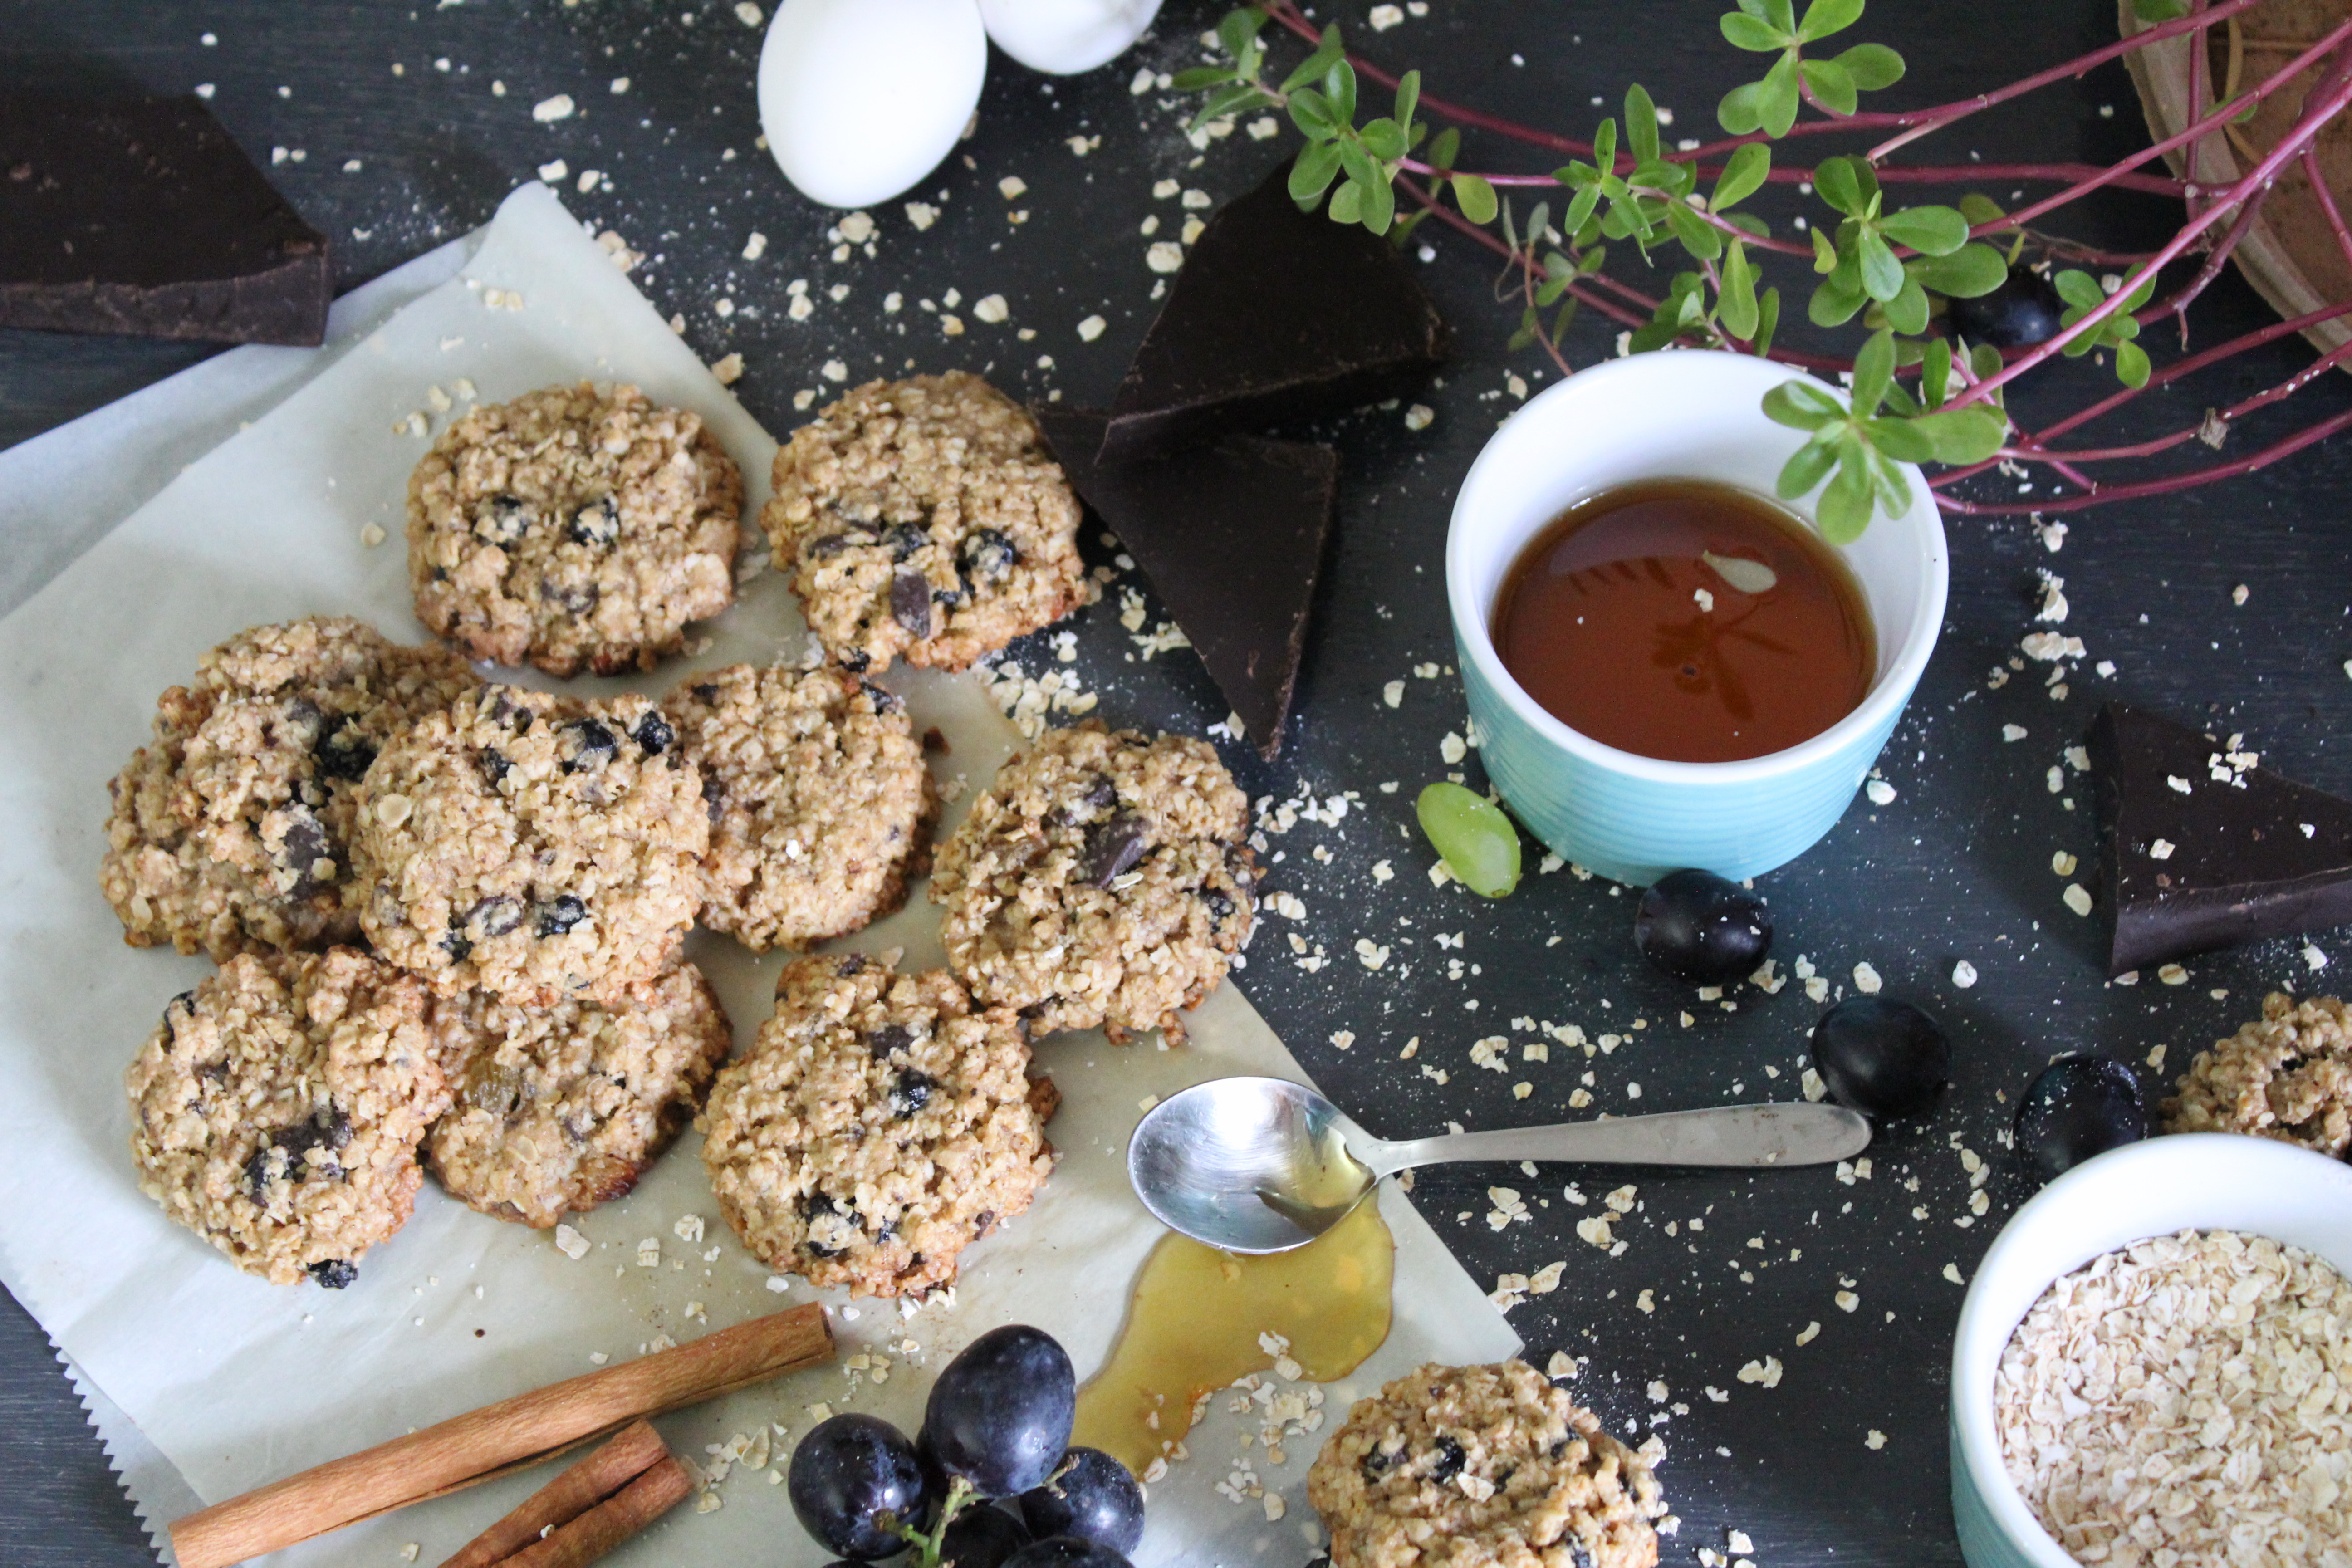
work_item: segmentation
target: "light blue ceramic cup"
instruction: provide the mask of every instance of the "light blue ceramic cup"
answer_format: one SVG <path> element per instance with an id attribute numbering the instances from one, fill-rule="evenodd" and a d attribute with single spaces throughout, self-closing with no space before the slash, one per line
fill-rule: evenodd
<path id="1" fill-rule="evenodd" d="M 1841 817 L 1886 741 L 1932 653 L 1945 609 L 1949 568 L 1940 514 L 1916 467 L 1902 466 L 1913 500 L 1900 518 L 1878 518 L 1857 543 L 1841 552 L 1862 586 L 1878 637 L 1878 670 L 1864 703 L 1836 725 L 1800 745 L 1762 757 L 1721 764 L 1667 762 L 1608 747 L 1573 730 L 1538 706 L 1504 668 L 1489 633 L 1498 595 L 1510 568 L 1528 542 L 1563 510 L 1604 490 L 1639 480 L 1672 478 L 1713 480 L 1771 496 L 1779 470 L 1805 437 L 1764 417 L 1759 405 L 1767 390 L 1802 374 L 1749 355 L 1678 350 L 1638 354 L 1586 369 L 1529 401 L 1489 441 L 1458 490 L 1446 544 L 1447 591 L 1462 673 L 1486 771 L 1514 815 L 1556 854 L 1614 879 L 1646 886 L 1669 870 L 1694 866 L 1739 879 L 1780 867 L 1816 843 Z M 1811 521 L 1811 500 L 1792 505 Z"/>
<path id="2" fill-rule="evenodd" d="M 2053 1282 L 2102 1255 L 2138 1240 L 2189 1229 L 2228 1229 L 2298 1246 L 2352 1275 L 2352 1167 L 2323 1154 L 2260 1137 L 2210 1132 L 2157 1137 L 2099 1155 L 2052 1182 L 2011 1216 L 1976 1268 L 1955 1333 L 1948 1434 L 1952 1507 L 1963 1558 L 1973 1568 L 2080 1568 L 2066 1549 L 2042 1527 L 2005 1468 L 1998 1426 L 1996 1377 L 2003 1352 L 2017 1325 Z"/>

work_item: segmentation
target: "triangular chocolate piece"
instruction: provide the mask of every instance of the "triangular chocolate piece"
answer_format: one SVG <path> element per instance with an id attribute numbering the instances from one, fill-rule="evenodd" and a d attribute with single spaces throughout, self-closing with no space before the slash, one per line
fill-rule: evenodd
<path id="1" fill-rule="evenodd" d="M 45 94 L 0 93 L 0 326 L 210 341 L 311 345 L 322 342 L 332 285 L 328 242 L 282 199 L 195 97 L 89 100 Z"/>
<path id="2" fill-rule="evenodd" d="M 1203 227 L 1114 398 L 1102 457 L 1109 462 L 1160 456 L 1225 433 L 1334 414 L 1416 390 L 1443 362 L 1450 347 L 1450 331 L 1393 244 L 1359 226 L 1335 223 L 1319 210 L 1302 212 L 1288 194 L 1286 163 L 1253 191 L 1221 208 Z"/>
<path id="3" fill-rule="evenodd" d="M 1327 446 L 1234 436 L 1167 458 L 1114 465 L 1097 458 L 1107 421 L 1102 414 L 1045 405 L 1033 409 L 1071 485 L 1139 563 L 1265 757 L 1279 750 L 1335 508 L 1339 467 L 1336 450 Z"/>
<path id="4" fill-rule="evenodd" d="M 2103 901 L 2114 925 L 2108 971 L 2115 975 L 2210 949 L 2352 922 L 2352 802 L 2276 776 L 2214 736 L 2142 710 L 2111 703 L 2095 721 L 2089 742 L 2101 824 Z"/>

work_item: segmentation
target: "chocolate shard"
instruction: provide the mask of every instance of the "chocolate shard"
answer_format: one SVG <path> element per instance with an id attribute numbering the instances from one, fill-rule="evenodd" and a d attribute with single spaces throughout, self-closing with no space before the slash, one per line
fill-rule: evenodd
<path id="1" fill-rule="evenodd" d="M 1442 364 L 1450 348 L 1451 331 L 1392 243 L 1357 226 L 1336 223 L 1319 210 L 1302 212 L 1288 194 L 1286 164 L 1250 193 L 1227 204 L 1204 226 L 1114 398 L 1102 455 L 1109 462 L 1166 454 L 1228 432 L 1323 416 L 1414 391 Z"/>
<path id="2" fill-rule="evenodd" d="M 96 99 L 13 92 L 0 96 L 0 326 L 218 342 L 316 345 L 323 341 L 332 283 L 328 242 L 278 195 L 198 100 L 192 97 Z"/>
<path id="3" fill-rule="evenodd" d="M 2352 923 L 2352 801 L 2286 780 L 2254 765 L 2245 752 L 2211 734 L 2126 705 L 2111 704 L 2097 716 L 2089 741 L 2102 834 L 2102 902 L 2113 929 L 2108 972 L 2118 974 L 2224 946 Z"/>
<path id="4" fill-rule="evenodd" d="M 1098 459 L 1107 416 L 1047 404 L 1032 409 L 1073 488 L 1141 566 L 1261 752 L 1270 759 L 1278 752 L 1291 702 L 1336 504 L 1339 461 L 1330 447 L 1234 436 L 1170 457 L 1114 464 Z"/>

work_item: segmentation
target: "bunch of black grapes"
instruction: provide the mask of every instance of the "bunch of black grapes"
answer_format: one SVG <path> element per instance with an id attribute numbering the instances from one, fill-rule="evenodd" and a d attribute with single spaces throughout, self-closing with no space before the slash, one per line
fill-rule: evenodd
<path id="1" fill-rule="evenodd" d="M 812 1430 L 791 1457 L 787 1489 L 797 1517 L 814 1538 L 850 1564 L 878 1562 L 908 1552 L 907 1568 L 1129 1568 L 1128 1557 L 1143 1533 L 1144 1508 L 1140 1489 L 1123 1465 L 1100 1450 L 1067 1446 L 1075 1416 L 1076 1382 L 1072 1362 L 1054 1338 L 1033 1327 L 1009 1324 L 981 1336 L 949 1363 L 930 1389 L 921 1430 L 912 1442 L 889 1423 L 860 1413 L 834 1415 Z"/>

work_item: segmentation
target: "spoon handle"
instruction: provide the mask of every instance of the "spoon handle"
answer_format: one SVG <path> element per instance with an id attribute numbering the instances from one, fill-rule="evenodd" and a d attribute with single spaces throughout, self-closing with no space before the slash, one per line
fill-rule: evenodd
<path id="1" fill-rule="evenodd" d="M 1868 1120 L 1850 1109 L 1818 1103 L 1771 1103 L 1725 1107 L 1517 1129 L 1466 1133 L 1383 1144 L 1368 1163 L 1380 1174 L 1425 1164 L 1465 1161 L 1545 1161 L 1593 1163 L 1697 1166 L 1788 1166 L 1823 1163 L 1849 1158 L 1867 1148 L 1872 1135 Z"/>

